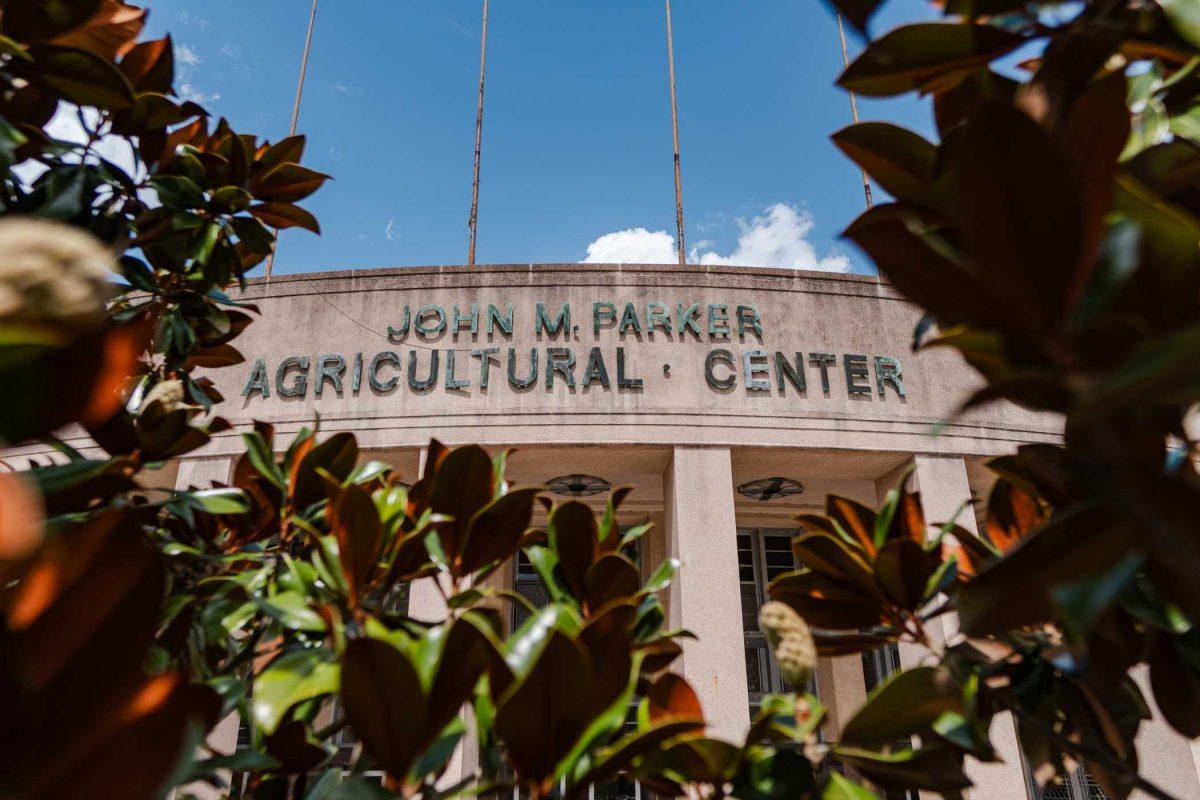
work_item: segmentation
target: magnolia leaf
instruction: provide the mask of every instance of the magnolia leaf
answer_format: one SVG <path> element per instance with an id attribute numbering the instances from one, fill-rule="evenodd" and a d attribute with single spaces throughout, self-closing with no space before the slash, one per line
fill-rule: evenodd
<path id="1" fill-rule="evenodd" d="M 869 45 L 839 78 L 838 83 L 844 88 L 869 96 L 885 97 L 923 88 L 936 80 L 944 88 L 947 76 L 963 77 L 972 70 L 1014 50 L 1025 41 L 1023 37 L 993 26 L 977 24 L 919 23 L 899 27 Z"/>
<path id="2" fill-rule="evenodd" d="M 320 234 L 320 227 L 316 217 L 304 209 L 291 203 L 281 202 L 270 202 L 249 206 L 249 213 L 269 225 L 278 229 L 284 229 L 296 227 L 303 228 L 316 234 Z"/>
<path id="3" fill-rule="evenodd" d="M 916 133 L 892 124 L 879 122 L 867 122 L 850 126 L 834 134 L 831 139 L 845 154 L 861 167 L 886 191 L 900 200 L 935 209 L 948 209 L 950 201 L 946 191 L 937 184 L 936 175 L 937 148 Z"/>
<path id="4" fill-rule="evenodd" d="M 405 775 L 420 753 L 438 732 L 427 730 L 428 699 L 422 689 L 421 681 L 413 665 L 401 651 L 387 642 L 371 638 L 355 638 L 347 644 L 343 658 L 341 676 L 341 697 L 347 719 L 366 750 L 381 767 L 392 774 Z"/>
<path id="5" fill-rule="evenodd" d="M 895 674 L 874 690 L 864 705 L 848 722 L 842 732 L 841 743 L 853 746 L 876 746 L 889 744 L 917 733 L 931 726 L 940 715 L 948 711 L 965 713 L 961 688 L 949 673 L 939 668 L 929 667 L 918 667 Z"/>
<path id="6" fill-rule="evenodd" d="M 340 669 L 332 653 L 324 649 L 304 649 L 284 653 L 273 661 L 255 680 L 252 704 L 255 722 L 268 736 L 275 731 L 289 708 L 299 702 L 337 691 L 339 682 Z"/>
<path id="7" fill-rule="evenodd" d="M 279 620 L 284 627 L 295 630 L 316 631 L 325 631 L 327 626 L 325 620 L 310 607 L 305 596 L 294 592 L 280 592 L 268 598 L 255 598 L 264 611 Z"/>
<path id="8" fill-rule="evenodd" d="M 248 512 L 251 507 L 249 497 L 240 489 L 228 487 L 201 490 L 188 493 L 191 498 L 205 511 L 212 514 L 238 514 Z"/>
<path id="9" fill-rule="evenodd" d="M 1200 6 L 1191 0 L 1159 0 L 1159 4 L 1163 9 L 1176 33 L 1195 48 L 1200 48 Z"/>
<path id="10" fill-rule="evenodd" d="M 58 91 L 69 101 L 82 106 L 91 106 L 115 110 L 127 108 L 133 105 L 135 100 L 134 90 L 127 79 L 112 63 L 93 53 L 78 48 L 52 45 L 44 45 L 29 49 L 37 69 L 30 74 L 38 81 Z"/>

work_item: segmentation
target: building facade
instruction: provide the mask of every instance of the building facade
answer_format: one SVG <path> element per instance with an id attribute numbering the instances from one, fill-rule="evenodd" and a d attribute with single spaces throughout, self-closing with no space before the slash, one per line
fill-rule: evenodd
<path id="1" fill-rule="evenodd" d="M 409 482 L 418 476 L 429 440 L 516 449 L 508 463 L 512 482 L 544 483 L 560 477 L 559 489 L 602 505 L 605 486 L 634 486 L 620 523 L 655 522 L 637 557 L 647 571 L 667 556 L 681 559 L 682 568 L 665 599 L 671 626 L 694 631 L 678 667 L 698 691 L 713 734 L 739 740 L 761 694 L 785 688 L 757 631 L 757 609 L 771 576 L 793 568 L 789 546 L 796 513 L 820 509 L 831 492 L 875 506 L 909 467 L 929 522 L 949 520 L 964 504 L 986 499 L 992 479 L 984 463 L 1025 443 L 1058 441 L 1060 419 L 1000 404 L 955 416 L 957 405 L 979 385 L 976 376 L 948 349 L 912 354 L 910 344 L 920 312 L 885 283 L 863 276 L 729 267 L 513 265 L 334 272 L 253 280 L 243 298 L 258 305 L 263 316 L 236 341 L 247 362 L 210 373 L 226 399 L 221 413 L 236 424 L 198 456 L 169 467 L 161 480 L 183 488 L 228 480 L 241 443 L 237 432 L 254 419 L 271 421 L 285 437 L 320 415 L 322 432 L 354 431 L 366 457 L 390 462 Z M 815 689 L 831 712 L 825 737 L 830 740 L 886 672 L 921 658 L 904 648 L 820 660 Z M 1142 735 L 1146 775 L 1180 798 L 1200 798 L 1196 750 L 1158 720 Z M 993 735 L 1005 763 L 973 767 L 971 800 L 1034 799 L 1010 720 L 998 719 Z M 435 588 L 418 582 L 410 588 L 409 613 L 432 620 L 442 613 Z M 1044 794 L 1055 800 L 1097 800 L 1083 775 Z M 493 579 L 537 597 L 537 585 L 516 565 Z M 977 503 L 958 519 L 966 528 L 977 528 Z M 455 758 L 459 775 L 472 768 L 471 752 Z M 236 739 L 236 721 L 230 721 L 226 738 Z"/>

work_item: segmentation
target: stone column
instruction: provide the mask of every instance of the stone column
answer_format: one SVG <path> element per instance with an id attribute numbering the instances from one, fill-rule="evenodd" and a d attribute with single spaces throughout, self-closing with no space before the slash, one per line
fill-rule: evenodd
<path id="1" fill-rule="evenodd" d="M 664 473 L 664 520 L 669 555 L 681 561 L 681 570 L 669 589 L 669 627 L 685 627 L 697 635 L 700 641 L 683 640 L 682 672 L 700 697 L 711 735 L 739 743 L 748 728 L 749 716 L 736 543 L 736 526 L 730 450 L 726 448 L 676 447 Z"/>
<path id="2" fill-rule="evenodd" d="M 1149 668 L 1145 665 L 1140 665 L 1131 672 L 1150 706 L 1153 717 L 1141 726 L 1136 741 L 1136 748 L 1139 758 L 1139 772 L 1147 780 L 1177 798 L 1200 798 L 1200 776 L 1192 753 L 1195 744 L 1174 730 L 1163 718 L 1152 691 L 1149 679 Z M 1150 796 L 1136 789 L 1131 796 L 1134 800 L 1145 800 Z"/>
<path id="3" fill-rule="evenodd" d="M 959 511 L 956 521 L 959 526 L 973 533 L 978 533 L 974 512 L 970 504 L 971 494 L 965 463 L 961 457 L 917 456 L 912 477 L 913 488 L 920 492 L 922 508 L 927 524 L 934 526 L 953 519 Z M 991 727 L 991 740 L 1001 762 L 986 764 L 968 759 L 966 772 L 975 785 L 967 792 L 972 800 L 1028 800 L 1027 780 L 1013 720 L 1009 714 L 994 717 Z M 943 640 L 957 632 L 957 618 L 943 617 L 932 622 L 934 636 Z M 901 660 L 906 668 L 919 658 L 912 647 L 901 646 Z"/>

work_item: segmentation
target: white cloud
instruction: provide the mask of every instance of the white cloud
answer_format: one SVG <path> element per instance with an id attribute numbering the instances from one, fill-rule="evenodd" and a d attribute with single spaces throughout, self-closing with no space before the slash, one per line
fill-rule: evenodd
<path id="1" fill-rule="evenodd" d="M 584 263 L 672 263 L 677 261 L 674 237 L 663 231 L 649 231 L 644 228 L 638 227 L 603 235 L 588 245 Z"/>
<path id="2" fill-rule="evenodd" d="M 385 235 L 388 241 L 398 241 L 401 237 L 399 233 L 395 230 L 395 219 L 390 217 L 385 228 Z"/>
<path id="3" fill-rule="evenodd" d="M 851 266 L 848 256 L 835 252 L 820 258 L 808 237 L 816 224 L 810 213 L 787 204 L 777 203 L 764 210 L 763 214 L 747 220 L 737 219 L 740 231 L 736 247 L 727 257 L 711 250 L 701 253 L 697 247 L 692 249 L 689 260 L 694 263 L 739 265 L 839 272 L 850 272 Z"/>
<path id="4" fill-rule="evenodd" d="M 186 25 L 195 27 L 203 31 L 207 31 L 211 26 L 211 22 L 207 19 L 191 13 L 186 10 L 181 10 L 178 15 L 179 20 Z"/>
<path id="5" fill-rule="evenodd" d="M 175 57 L 178 62 L 187 66 L 194 66 L 200 64 L 202 60 L 196 52 L 191 46 L 184 44 L 178 44 L 175 48 Z"/>
<path id="6" fill-rule="evenodd" d="M 196 87 L 192 84 L 187 82 L 182 82 L 178 88 L 177 92 L 179 97 L 184 100 L 189 100 L 199 104 L 212 103 L 220 100 L 221 96 L 215 93 L 211 94 L 206 93 Z"/>
<path id="7" fill-rule="evenodd" d="M 821 258 L 808 238 L 816 223 L 811 214 L 788 204 L 778 203 L 764 209 L 762 214 L 748 219 L 738 218 L 739 236 L 734 250 L 725 256 L 712 249 L 713 243 L 708 240 L 698 242 L 689 253 L 688 263 L 717 265 L 722 264 L 839 272 L 850 272 L 851 264 L 848 257 L 835 251 Z M 639 227 L 602 235 L 588 245 L 585 263 L 675 263 L 677 259 L 674 237 L 664 231 L 651 231 Z"/>

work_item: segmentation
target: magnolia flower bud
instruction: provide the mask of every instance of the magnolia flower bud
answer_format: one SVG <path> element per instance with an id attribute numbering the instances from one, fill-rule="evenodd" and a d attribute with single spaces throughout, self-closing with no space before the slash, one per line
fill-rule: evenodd
<path id="1" fill-rule="evenodd" d="M 103 243 L 85 231 L 65 224 L 27 217 L 10 217 L 0 221 L 0 323 L 55 323 L 77 328 L 88 328 L 100 322 L 111 287 L 114 264 L 113 256 Z"/>
<path id="2" fill-rule="evenodd" d="M 183 383 L 179 380 L 166 380 L 155 385 L 146 395 L 139 411 L 144 410 L 153 402 L 161 401 L 164 413 L 169 413 L 176 410 L 184 401 L 185 395 Z"/>
<path id="3" fill-rule="evenodd" d="M 773 651 L 782 676 L 794 690 L 802 691 L 812 676 L 816 665 L 816 647 L 809 627 L 796 611 L 782 602 L 772 601 L 763 605 L 759 614 L 760 627 Z"/>

